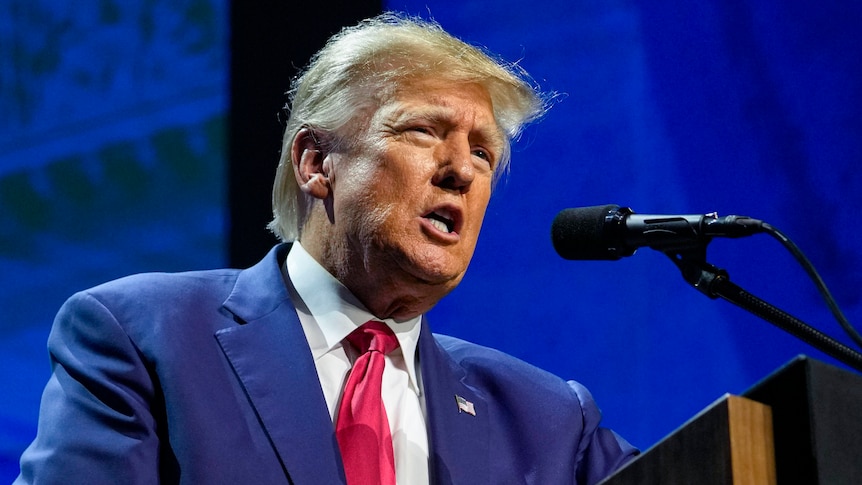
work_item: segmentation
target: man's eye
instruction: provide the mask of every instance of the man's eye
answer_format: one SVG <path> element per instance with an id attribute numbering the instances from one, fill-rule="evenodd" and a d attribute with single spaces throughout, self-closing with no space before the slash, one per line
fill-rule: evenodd
<path id="1" fill-rule="evenodd" d="M 489 162 L 491 161 L 491 154 L 486 151 L 482 149 L 474 149 L 473 152 L 474 156 L 476 156 L 480 158 Z"/>
<path id="2" fill-rule="evenodd" d="M 429 135 L 433 134 L 432 130 L 430 128 L 423 126 L 415 126 L 410 128 L 407 130 L 427 135 Z"/>

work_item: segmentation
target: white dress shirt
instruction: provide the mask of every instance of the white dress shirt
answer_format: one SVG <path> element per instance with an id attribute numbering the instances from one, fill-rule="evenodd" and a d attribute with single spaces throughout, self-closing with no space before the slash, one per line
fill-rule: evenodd
<path id="1" fill-rule="evenodd" d="M 364 323 L 372 319 L 382 321 L 392 329 L 398 340 L 400 347 L 387 356 L 383 375 L 382 397 L 392 433 L 397 484 L 429 484 L 428 465 L 429 448 L 424 413 L 424 399 L 416 349 L 420 331 L 421 316 L 405 321 L 378 318 L 368 312 L 349 290 L 324 269 L 297 241 L 293 243 L 283 268 L 288 289 L 313 356 L 331 419 L 335 422 L 344 384 L 350 369 L 359 354 L 351 345 L 342 345 L 346 336 Z"/>

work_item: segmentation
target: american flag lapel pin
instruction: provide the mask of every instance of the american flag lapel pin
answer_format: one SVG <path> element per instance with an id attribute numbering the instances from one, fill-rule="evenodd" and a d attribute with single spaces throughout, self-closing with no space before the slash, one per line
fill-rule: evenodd
<path id="1" fill-rule="evenodd" d="M 456 394 L 455 399 L 457 403 L 459 413 L 463 412 L 471 415 L 472 416 L 476 416 L 475 409 L 473 403 L 460 396 Z"/>

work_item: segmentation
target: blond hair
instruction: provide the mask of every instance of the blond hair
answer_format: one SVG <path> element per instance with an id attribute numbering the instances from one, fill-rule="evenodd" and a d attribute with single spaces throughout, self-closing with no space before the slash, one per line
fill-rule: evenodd
<path id="1" fill-rule="evenodd" d="M 293 82 L 288 94 L 290 113 L 285 129 L 280 160 L 273 189 L 273 219 L 268 226 L 282 241 L 298 239 L 311 200 L 299 190 L 294 174 L 291 148 L 296 134 L 304 127 L 310 127 L 314 133 L 327 135 L 321 142 L 327 150 L 349 142 L 350 125 L 355 125 L 356 117 L 365 110 L 374 109 L 401 87 L 413 80 L 433 78 L 453 82 L 467 82 L 482 85 L 490 94 L 497 125 L 509 137 L 495 176 L 505 171 L 510 155 L 509 141 L 517 137 L 524 125 L 542 115 L 547 105 L 526 73 L 516 64 L 494 59 L 483 51 L 448 34 L 435 22 L 393 13 L 386 13 L 342 30 L 331 38 L 312 59 L 309 65 Z"/>

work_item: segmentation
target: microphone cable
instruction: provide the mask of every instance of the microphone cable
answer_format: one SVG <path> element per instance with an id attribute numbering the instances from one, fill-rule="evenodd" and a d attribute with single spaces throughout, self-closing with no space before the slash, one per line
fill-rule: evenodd
<path id="1" fill-rule="evenodd" d="M 776 228 L 768 223 L 763 222 L 761 228 L 768 234 L 780 242 L 793 256 L 814 282 L 819 292 L 825 301 L 831 312 L 843 329 L 858 346 L 862 349 L 862 336 L 852 325 L 839 307 L 836 301 L 814 266 L 797 245 L 788 237 Z"/>

